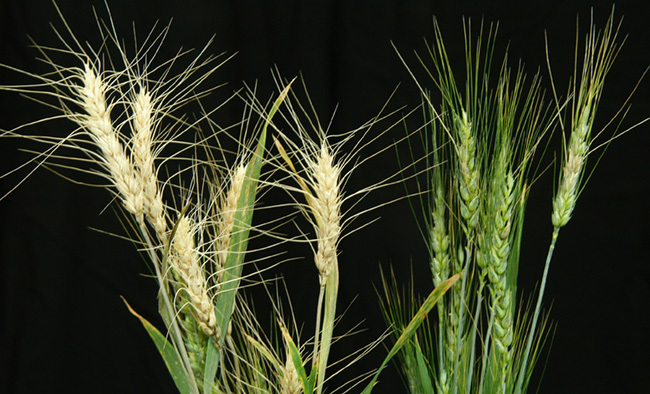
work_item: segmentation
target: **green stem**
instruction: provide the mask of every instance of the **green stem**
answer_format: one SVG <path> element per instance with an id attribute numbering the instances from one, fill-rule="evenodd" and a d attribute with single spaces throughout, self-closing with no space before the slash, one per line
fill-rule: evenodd
<path id="1" fill-rule="evenodd" d="M 458 375 L 459 357 L 462 344 L 461 343 L 464 321 L 464 315 L 465 307 L 464 309 L 466 287 L 468 279 L 469 264 L 471 259 L 471 252 L 472 242 L 470 239 L 467 244 L 464 263 L 460 297 L 460 305 L 458 305 L 459 320 L 455 352 L 454 357 L 455 358 L 454 365 L 454 374 L 452 378 L 453 386 L 452 394 L 456 394 L 458 389 L 458 384 L 459 379 Z"/>
<path id="2" fill-rule="evenodd" d="M 325 303 L 323 324 L 319 354 L 314 356 L 318 358 L 318 365 L 317 394 L 322 393 L 331 342 L 332 340 L 333 330 L 336 313 L 336 304 L 338 292 L 339 279 L 338 264 L 339 263 L 335 262 L 332 269 L 327 278 L 325 288 Z"/>
<path id="3" fill-rule="evenodd" d="M 438 388 L 439 392 L 443 392 L 444 386 L 441 386 L 442 382 L 442 374 L 444 373 L 446 366 L 444 355 L 445 354 L 444 335 L 445 325 L 444 321 L 445 315 L 444 310 L 445 302 L 442 302 L 437 305 L 438 309 L 438 344 L 440 344 L 438 347 Z"/>
<path id="4" fill-rule="evenodd" d="M 316 322 L 314 340 L 314 345 L 313 354 L 314 356 L 312 362 L 312 368 L 316 366 L 318 362 L 319 342 L 321 331 L 321 320 L 323 300 L 325 291 L 325 285 L 321 283 L 317 305 Z"/>
<path id="5" fill-rule="evenodd" d="M 222 367 L 220 369 L 221 373 L 221 378 L 224 390 L 225 390 L 226 394 L 232 394 L 231 392 L 226 373 L 226 368 L 223 367 L 225 364 L 225 349 L 221 348 L 219 351 L 220 366 Z"/>
<path id="6" fill-rule="evenodd" d="M 538 318 L 540 313 L 542 300 L 546 284 L 547 277 L 550 264 L 560 229 L 559 227 L 554 227 L 551 244 L 548 251 L 541 283 L 533 319 L 528 335 L 524 356 L 521 365 L 515 391 L 517 394 L 521 393 L 522 388 L 525 376 L 527 372 L 527 364 L 536 328 Z"/>
<path id="7" fill-rule="evenodd" d="M 475 345 L 478 328 L 482 306 L 482 300 L 483 296 L 482 294 L 484 286 L 484 276 L 478 280 L 480 281 L 479 288 L 477 295 L 477 303 L 475 312 L 474 317 L 474 323 L 471 336 L 470 347 L 470 352 L 469 369 L 467 374 L 466 385 L 466 392 L 471 392 L 471 388 L 472 382 L 474 365 L 475 357 Z"/>
<path id="8" fill-rule="evenodd" d="M 482 360 L 482 366 L 480 374 L 479 389 L 478 394 L 483 394 L 483 387 L 485 386 L 485 382 L 489 353 L 491 342 L 490 338 L 493 325 L 494 319 L 495 314 L 494 309 L 491 310 L 488 326 L 484 341 Z"/>

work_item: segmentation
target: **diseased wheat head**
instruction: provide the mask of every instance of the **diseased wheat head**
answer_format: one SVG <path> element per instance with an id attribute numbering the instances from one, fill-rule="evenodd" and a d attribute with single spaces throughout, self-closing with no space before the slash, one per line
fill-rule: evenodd
<path id="1" fill-rule="evenodd" d="M 133 114 L 132 125 L 133 130 L 132 147 L 133 156 L 139 183 L 143 191 L 145 217 L 153 228 L 160 242 L 166 242 L 167 225 L 166 210 L 159 186 L 158 176 L 156 172 L 154 150 L 154 140 L 155 114 L 151 94 L 141 85 L 138 91 L 132 99 L 131 105 Z"/>
<path id="2" fill-rule="evenodd" d="M 246 175 L 247 165 L 241 164 L 230 172 L 229 187 L 226 192 L 222 193 L 221 204 L 219 208 L 219 213 L 216 236 L 217 234 L 217 269 L 218 282 L 221 280 L 226 263 L 236 214 L 243 183 Z"/>
<path id="3" fill-rule="evenodd" d="M 182 285 L 178 288 L 188 300 L 189 306 L 199 325 L 206 335 L 211 336 L 215 334 L 216 320 L 214 309 L 211 298 L 208 293 L 208 287 L 206 283 L 205 273 L 200 260 L 199 254 L 195 245 L 195 231 L 194 226 L 191 221 L 187 216 L 182 216 L 177 223 L 172 241 L 171 267 L 178 277 Z"/>

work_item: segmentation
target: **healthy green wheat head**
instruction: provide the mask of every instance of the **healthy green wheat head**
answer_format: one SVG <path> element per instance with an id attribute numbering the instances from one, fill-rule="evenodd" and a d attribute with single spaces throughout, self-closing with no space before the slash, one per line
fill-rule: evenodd
<path id="1" fill-rule="evenodd" d="M 584 42 L 584 57 L 576 58 L 574 78 L 564 98 L 559 96 L 552 78 L 553 103 L 544 101 L 540 75 L 527 76 L 522 66 L 510 67 L 507 51 L 500 61 L 495 53 L 496 27 L 481 25 L 476 34 L 470 20 L 464 23 L 466 73 L 455 75 L 437 22 L 434 27 L 435 40 L 427 47 L 429 58 L 417 56 L 430 80 L 419 78 L 409 69 L 422 95 L 426 130 L 416 141 L 425 148 L 427 178 L 418 185 L 418 190 L 427 190 L 429 195 L 421 195 L 414 211 L 429 251 L 432 285 L 436 286 L 453 274 L 463 272 L 460 281 L 437 306 L 437 318 L 415 334 L 400 356 L 400 367 L 411 393 L 521 393 L 527 390 L 533 369 L 547 335 L 547 327 L 539 322 L 548 269 L 560 228 L 568 223 L 583 185 L 587 158 L 594 152 L 594 120 L 606 77 L 619 50 L 618 29 L 612 14 L 601 32 L 591 23 Z M 528 193 L 537 176 L 539 150 L 545 149 L 552 131 L 557 128 L 566 136 L 560 160 L 556 164 L 560 169 L 551 214 L 553 234 L 535 306 L 518 305 L 517 280 L 523 223 Z M 399 328 L 415 297 L 402 296 L 390 280 L 384 280 L 386 322 Z M 433 101 L 437 93 L 442 98 L 440 105 Z"/>

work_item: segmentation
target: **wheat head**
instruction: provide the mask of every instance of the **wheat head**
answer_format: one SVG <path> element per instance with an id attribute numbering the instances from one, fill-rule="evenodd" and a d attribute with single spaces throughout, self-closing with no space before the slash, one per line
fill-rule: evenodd
<path id="1" fill-rule="evenodd" d="M 200 263 L 200 258 L 195 246 L 194 233 L 193 225 L 190 219 L 184 215 L 178 220 L 172 241 L 173 255 L 171 262 L 172 268 L 180 279 L 183 285 L 181 289 L 186 296 L 195 315 L 195 318 L 200 327 L 206 335 L 211 336 L 215 334 L 216 322 L 214 307 L 208 294 L 208 288 L 205 277 L 205 273 Z"/>
<path id="2" fill-rule="evenodd" d="M 131 102 L 133 115 L 132 126 L 133 130 L 132 145 L 132 155 L 137 171 L 138 180 L 142 189 L 145 215 L 161 242 L 166 242 L 167 224 L 165 208 L 158 185 L 158 179 L 155 169 L 153 149 L 154 139 L 154 108 L 151 95 L 144 87 L 140 86 L 139 90 Z"/>
<path id="3" fill-rule="evenodd" d="M 222 200 L 219 209 L 219 215 L 217 227 L 217 276 L 220 281 L 221 279 L 228 255 L 230 242 L 234 225 L 235 215 L 237 211 L 239 200 L 247 169 L 247 164 L 240 164 L 237 168 L 231 171 L 229 188 L 226 192 L 222 194 Z"/>
<path id="4" fill-rule="evenodd" d="M 310 162 L 310 174 L 312 179 L 314 190 L 312 210 L 317 224 L 316 235 L 318 247 L 315 256 L 315 265 L 319 271 L 322 284 L 337 263 L 337 245 L 341 230 L 341 201 L 339 181 L 340 177 L 340 169 L 333 162 L 333 157 L 326 144 L 322 144 L 319 156 L 314 160 Z"/>
<path id="5" fill-rule="evenodd" d="M 474 130 L 466 112 L 464 110 L 461 117 L 456 119 L 455 124 L 459 139 L 457 150 L 459 171 L 461 175 L 459 178 L 460 206 L 461 214 L 467 227 L 469 233 L 478 225 L 479 207 L 479 170 L 477 160 L 477 152 L 475 130 Z"/>
<path id="6" fill-rule="evenodd" d="M 81 74 L 82 85 L 78 87 L 77 92 L 80 103 L 86 114 L 79 116 L 77 120 L 87 131 L 101 152 L 103 162 L 118 193 L 123 205 L 128 212 L 136 216 L 143 215 L 143 194 L 132 162 L 126 153 L 118 134 L 113 127 L 110 115 L 111 107 L 107 101 L 107 85 L 87 62 Z"/>

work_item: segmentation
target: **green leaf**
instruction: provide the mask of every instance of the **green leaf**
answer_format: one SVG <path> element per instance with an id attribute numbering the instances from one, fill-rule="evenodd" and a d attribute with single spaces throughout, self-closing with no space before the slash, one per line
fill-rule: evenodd
<path id="1" fill-rule="evenodd" d="M 291 357 L 295 368 L 301 381 L 303 388 L 305 394 L 312 394 L 313 392 L 315 374 L 313 372 L 316 370 L 314 369 L 308 378 L 306 372 L 304 368 L 303 361 L 297 348 L 295 344 L 291 339 L 288 343 Z"/>
<path id="2" fill-rule="evenodd" d="M 204 372 L 204 376 L 203 383 L 204 393 L 212 393 L 212 391 L 219 362 L 220 353 L 218 350 L 214 337 L 210 337 L 208 340 L 205 365 Z"/>
<path id="3" fill-rule="evenodd" d="M 289 350 L 289 353 L 295 368 L 303 387 L 304 394 L 312 394 L 313 392 L 315 377 L 315 368 L 312 368 L 312 372 L 308 378 L 304 367 L 304 363 L 302 359 L 299 351 L 286 328 L 280 323 L 280 328 L 285 342 Z"/>
<path id="4" fill-rule="evenodd" d="M 323 324 L 320 336 L 321 341 L 318 355 L 317 366 L 318 370 L 317 374 L 318 378 L 317 389 L 318 394 L 322 393 L 323 389 L 328 361 L 332 340 L 334 325 L 336 318 L 336 306 L 339 284 L 339 280 L 338 263 L 336 263 L 327 277 L 325 287 L 325 307 L 323 317 Z"/>
<path id="5" fill-rule="evenodd" d="M 225 263 L 220 292 L 216 304 L 216 311 L 218 327 L 221 331 L 222 336 L 220 340 L 222 347 L 234 307 L 236 293 L 239 286 L 245 253 L 247 248 L 249 234 L 252 221 L 253 211 L 256 196 L 257 186 L 260 175 L 266 140 L 268 125 L 281 104 L 287 96 L 291 82 L 275 101 L 269 113 L 259 138 L 256 150 L 248 165 L 237 207 L 229 248 L 229 252 Z"/>
<path id="6" fill-rule="evenodd" d="M 130 313 L 139 319 L 155 344 L 161 355 L 179 391 L 183 394 L 187 394 L 191 393 L 190 386 L 187 379 L 187 372 L 183 366 L 181 359 L 173 345 L 154 326 L 144 318 L 133 310 L 126 300 L 122 297 Z"/>
<path id="7" fill-rule="evenodd" d="M 457 273 L 440 284 L 437 288 L 432 291 L 400 336 L 379 368 L 371 381 L 362 392 L 364 394 L 370 394 L 379 376 L 379 375 L 388 363 L 411 338 L 416 332 L 418 328 L 424 320 L 429 312 L 446 291 L 460 278 L 461 273 Z"/>
<path id="8" fill-rule="evenodd" d="M 418 371 L 418 381 L 420 392 L 424 394 L 434 394 L 433 385 L 430 377 L 428 365 L 426 361 L 416 336 L 414 345 L 416 356 Z"/>

